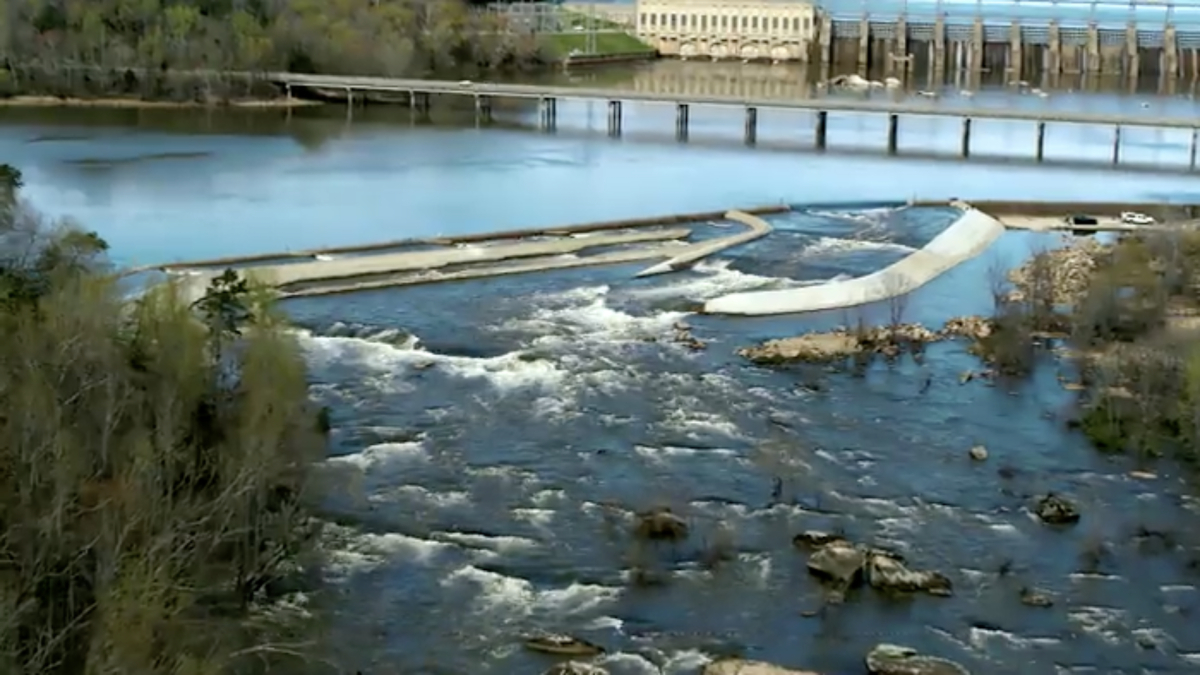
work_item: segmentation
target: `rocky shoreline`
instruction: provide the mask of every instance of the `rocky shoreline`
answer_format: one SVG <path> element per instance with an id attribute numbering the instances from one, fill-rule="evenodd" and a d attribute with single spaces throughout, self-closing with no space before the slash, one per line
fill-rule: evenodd
<path id="1" fill-rule="evenodd" d="M 813 332 L 794 337 L 770 340 L 755 346 L 740 349 L 737 353 L 758 365 L 772 365 L 801 362 L 824 363 L 841 360 L 861 354 L 877 354 L 896 357 L 905 347 L 921 346 L 950 339 L 982 340 L 992 334 L 994 327 L 992 320 L 979 316 L 965 316 L 950 319 L 939 329 L 935 330 L 918 323 L 904 323 L 896 325 L 848 328 L 841 327 L 828 331 Z"/>

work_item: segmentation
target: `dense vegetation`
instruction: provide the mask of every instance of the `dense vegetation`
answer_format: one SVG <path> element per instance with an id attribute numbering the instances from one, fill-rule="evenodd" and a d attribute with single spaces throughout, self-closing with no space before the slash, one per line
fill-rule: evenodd
<path id="1" fill-rule="evenodd" d="M 104 263 L 104 241 L 69 225 L 48 223 L 19 202 L 20 173 L 6 166 L 0 172 L 0 450 L 0 672 L 10 675 L 141 673 L 192 675 L 229 672 L 265 650 L 270 637 L 252 611 L 272 581 L 296 564 L 313 534 L 303 508 L 307 465 L 324 450 L 324 435 L 308 405 L 304 361 L 267 302 L 229 272 L 191 306 L 166 286 L 135 302 L 127 301 Z"/>
<path id="2" fill-rule="evenodd" d="M 192 100 L 265 95 L 251 77 L 216 76 L 215 71 L 252 73 L 273 70 L 391 76 L 417 76 L 532 64 L 541 58 L 535 37 L 505 29 L 503 17 L 474 8 L 464 0 L 4 0 L 0 38 L 6 66 L 0 73 L 0 95 L 43 94 L 62 96 L 132 96 Z"/>

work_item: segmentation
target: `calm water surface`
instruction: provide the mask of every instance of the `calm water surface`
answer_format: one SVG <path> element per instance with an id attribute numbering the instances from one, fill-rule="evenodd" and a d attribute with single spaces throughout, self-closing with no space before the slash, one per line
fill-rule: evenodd
<path id="1" fill-rule="evenodd" d="M 694 673 L 713 655 L 735 652 L 827 673 L 861 673 L 861 655 L 876 641 L 900 642 L 963 661 L 976 673 L 1186 673 L 1200 668 L 1195 522 L 1200 505 L 1174 465 L 1161 463 L 1155 481 L 1129 479 L 1130 459 L 1101 457 L 1061 427 L 1071 399 L 1057 384 L 1055 362 L 1015 390 L 958 384 L 958 373 L 977 366 L 959 345 L 939 345 L 923 364 L 880 365 L 861 379 L 822 370 L 768 371 L 747 366 L 733 351 L 751 341 L 853 320 L 886 318 L 886 308 L 804 317 L 749 319 L 687 316 L 687 304 L 728 292 L 810 283 L 871 271 L 924 244 L 950 221 L 945 211 L 808 208 L 773 220 L 777 233 L 680 274 L 634 281 L 635 267 L 614 267 L 290 302 L 313 373 L 313 396 L 333 408 L 336 429 L 327 474 L 331 587 L 307 601 L 331 617 L 327 650 L 350 673 L 537 673 L 551 663 L 518 648 L 520 634 L 541 629 L 569 631 L 606 645 L 611 673 Z M 0 156 L 25 172 L 28 198 L 48 213 L 76 217 L 108 238 L 119 261 L 133 263 L 761 204 L 958 196 L 1061 199 L 1200 200 L 1195 177 L 805 154 L 782 150 L 812 127 L 766 116 L 763 134 L 781 139 L 777 148 L 737 148 L 737 126 L 717 112 L 700 116 L 688 147 L 668 140 L 670 112 L 636 107 L 628 121 L 646 136 L 613 143 L 597 133 L 603 112 L 582 105 L 560 107 L 560 135 L 525 130 L 531 112 L 513 108 L 507 128 L 409 127 L 405 110 L 371 110 L 348 123 L 339 111 L 229 116 L 0 110 Z M 955 579 L 956 597 L 887 601 L 864 590 L 818 619 L 804 616 L 821 598 L 790 538 L 800 529 L 835 527 L 859 539 L 901 547 L 916 566 L 938 568 Z M 933 322 L 986 308 L 990 273 L 1049 241 L 1015 235 L 911 297 L 908 318 Z M 625 511 L 668 503 L 694 523 L 689 543 L 646 550 L 631 545 Z M 1051 490 L 1073 494 L 1086 514 L 1078 528 L 1052 532 L 1025 510 L 1032 495 Z M 875 122 L 846 118 L 833 125 L 832 145 L 883 141 Z M 1104 147 L 1105 136 L 1078 129 L 1055 140 L 1063 154 Z M 733 560 L 711 572 L 699 563 L 710 542 L 727 540 L 737 549 Z M 1139 526 L 1173 532 L 1182 547 L 1162 551 L 1132 538 Z M 1049 589 L 1058 601 L 1050 610 L 1023 607 L 1017 593 L 1024 584 Z M 710 346 L 695 354 L 667 340 L 682 319 Z M 1176 152 L 1179 139 L 1149 132 L 1130 151 Z M 639 589 L 627 581 L 635 564 L 669 577 L 665 586 Z M 1099 541 L 1109 547 L 1098 574 L 1083 575 L 1081 552 Z M 1000 151 L 1019 132 L 979 125 L 978 140 Z M 952 133 L 916 129 L 905 142 L 956 142 Z M 965 450 L 982 442 L 993 455 L 985 464 L 970 463 Z M 1122 99 L 1097 97 L 1083 103 L 1097 110 L 1122 105 Z M 773 478 L 784 480 L 783 504 L 769 503 Z M 1015 573 L 1002 579 L 995 570 L 1011 559 Z"/>

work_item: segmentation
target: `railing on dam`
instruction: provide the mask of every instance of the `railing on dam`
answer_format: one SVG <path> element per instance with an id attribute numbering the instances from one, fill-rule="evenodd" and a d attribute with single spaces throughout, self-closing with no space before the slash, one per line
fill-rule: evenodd
<path id="1" fill-rule="evenodd" d="M 1092 25 L 1104 29 L 1123 29 L 1132 24 L 1140 30 L 1162 30 L 1169 25 L 1181 32 L 1200 32 L 1200 0 L 1175 0 L 1160 2 L 1131 0 L 1127 2 L 1099 1 L 1091 2 L 1048 0 L 820 0 L 817 5 L 835 21 L 858 21 L 867 15 L 874 21 L 894 21 L 901 18 L 914 23 L 931 23 L 940 18 L 947 24 L 971 24 L 977 19 L 988 25 L 1011 25 L 1014 21 L 1026 26 L 1045 25 L 1055 22 L 1061 27 L 1085 27 Z"/>

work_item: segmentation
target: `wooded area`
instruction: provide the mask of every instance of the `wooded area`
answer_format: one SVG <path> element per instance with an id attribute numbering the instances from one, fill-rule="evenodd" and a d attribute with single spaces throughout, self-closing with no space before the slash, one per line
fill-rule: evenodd
<path id="1" fill-rule="evenodd" d="M 542 59 L 535 36 L 505 31 L 504 17 L 476 9 L 463 0 L 0 0 L 0 52 L 5 56 L 5 69 L 0 72 L 0 95 L 37 94 L 60 96 L 134 96 L 182 101 L 256 97 L 274 93 L 272 89 L 259 88 L 252 77 L 218 77 L 216 71 L 253 73 L 274 70 L 401 77 L 437 75 L 468 75 L 480 71 L 537 65 Z"/>
<path id="2" fill-rule="evenodd" d="M 47 222 L 19 201 L 20 173 L 6 165 L 0 171 L 0 436 L 0 670 L 8 675 L 213 675 L 231 672 L 270 649 L 275 653 L 303 650 L 272 645 L 273 627 L 253 618 L 271 584 L 298 565 L 317 533 L 305 510 L 308 467 L 324 455 L 327 425 L 308 403 L 306 370 L 298 348 L 268 300 L 231 272 L 216 280 L 198 302 L 188 304 L 167 284 L 132 302 L 104 263 L 105 242 L 95 235 L 65 224 Z"/>

